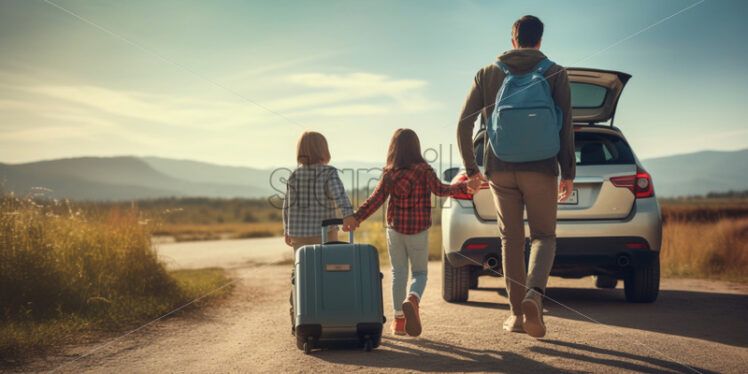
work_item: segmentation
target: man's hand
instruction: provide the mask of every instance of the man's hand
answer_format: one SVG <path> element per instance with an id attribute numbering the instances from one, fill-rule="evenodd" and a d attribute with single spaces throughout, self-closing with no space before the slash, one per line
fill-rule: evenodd
<path id="1" fill-rule="evenodd" d="M 567 179 L 565 180 L 561 180 L 559 186 L 558 201 L 561 202 L 565 201 L 570 197 L 573 190 L 573 180 L 571 179 Z"/>
<path id="2" fill-rule="evenodd" d="M 289 235 L 285 235 L 285 243 L 289 246 L 293 246 L 292 243 L 291 239 Z"/>
<path id="3" fill-rule="evenodd" d="M 358 221 L 353 215 L 351 215 L 343 218 L 343 231 L 348 232 L 353 231 L 357 228 L 358 228 L 360 223 Z"/>
<path id="4" fill-rule="evenodd" d="M 485 177 L 482 175 L 483 174 L 479 172 L 468 178 L 467 183 L 468 192 L 471 194 L 474 194 L 478 192 L 481 186 L 485 180 Z"/>

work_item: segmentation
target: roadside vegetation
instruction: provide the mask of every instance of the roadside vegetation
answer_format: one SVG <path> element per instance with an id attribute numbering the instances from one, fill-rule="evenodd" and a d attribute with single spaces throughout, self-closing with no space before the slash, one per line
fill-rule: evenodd
<path id="1" fill-rule="evenodd" d="M 66 202 L 51 201 L 45 202 L 0 194 L 0 361 L 11 362 L 53 346 L 75 342 L 87 334 L 97 331 L 119 331 L 163 314 L 226 283 L 228 279 L 223 269 L 205 269 L 168 272 L 150 245 L 155 223 L 135 207 L 109 207 L 105 209 L 84 209 Z"/>
<path id="2" fill-rule="evenodd" d="M 744 282 L 748 282 L 748 197 L 722 196 L 715 196 L 661 200 L 664 222 L 661 258 L 662 274 L 666 277 L 687 277 Z M 378 248 L 382 265 L 389 263 L 382 208 L 356 230 L 356 241 L 372 244 Z M 429 233 L 429 259 L 433 261 L 441 260 L 441 242 L 440 209 L 436 204 L 432 216 L 434 224 Z"/>
<path id="3" fill-rule="evenodd" d="M 662 270 L 663 276 L 680 277 L 694 277 L 748 282 L 746 258 L 748 238 L 748 192 L 730 192 L 697 197 L 671 198 L 660 199 L 664 220 L 663 235 Z M 282 236 L 281 202 L 264 199 L 234 199 L 228 200 L 200 198 L 186 199 L 164 199 L 136 202 L 137 209 L 152 216 L 159 216 L 161 224 L 155 227 L 153 234 L 160 236 L 172 236 L 178 241 L 193 240 L 206 240 Z M 371 243 L 379 249 L 381 262 L 386 265 L 388 261 L 383 207 L 360 226 L 355 235 L 358 242 Z M 442 200 L 434 197 L 433 225 L 429 235 L 429 259 L 436 260 L 441 259 L 441 245 L 440 208 Z M 106 211 L 116 208 L 122 210 L 128 209 L 132 204 L 90 204 L 88 209 Z M 351 199 L 357 207 L 367 197 L 363 190 Z M 348 234 L 341 233 L 341 238 Z"/>
<path id="4" fill-rule="evenodd" d="M 173 238 L 176 241 L 188 241 L 270 237 L 282 235 L 283 231 L 281 210 L 275 207 L 280 207 L 281 202 L 274 201 L 273 205 L 266 199 L 228 199 L 206 198 L 165 198 L 152 200 L 142 200 L 134 202 L 83 203 L 79 205 L 86 211 L 98 214 L 116 209 L 123 210 L 135 206 L 141 212 L 151 217 L 157 217 L 157 223 L 153 228 L 153 235 Z"/>
<path id="5" fill-rule="evenodd" d="M 748 282 L 748 195 L 744 192 L 727 194 L 712 194 L 711 196 L 661 200 L 664 221 L 661 259 L 662 275 L 673 277 L 691 277 Z"/>

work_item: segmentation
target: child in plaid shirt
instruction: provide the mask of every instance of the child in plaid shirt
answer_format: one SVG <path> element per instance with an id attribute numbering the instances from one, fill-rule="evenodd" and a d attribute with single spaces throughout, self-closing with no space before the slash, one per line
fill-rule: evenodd
<path id="1" fill-rule="evenodd" d="M 358 226 L 353 215 L 353 209 L 336 169 L 328 164 L 331 158 L 326 139 L 321 133 L 310 131 L 304 131 L 297 144 L 297 161 L 300 166 L 289 176 L 282 210 L 283 216 L 285 240 L 287 245 L 293 247 L 294 251 L 304 245 L 321 244 L 321 225 L 323 220 L 336 217 L 338 208 L 344 217 L 344 228 L 354 228 Z M 337 227 L 332 227 L 328 233 L 328 241 L 337 241 Z M 294 313 L 292 305 L 290 311 L 292 326 L 292 333 L 294 333 Z"/>
<path id="2" fill-rule="evenodd" d="M 286 244 L 296 249 L 302 246 L 312 244 L 321 244 L 321 224 L 323 220 L 336 217 L 338 209 L 343 214 L 345 227 L 351 227 L 355 223 L 352 206 L 338 175 L 337 169 L 327 164 L 331 158 L 325 137 L 318 132 L 306 131 L 302 135 L 297 144 L 297 161 L 300 165 L 288 178 L 286 194 L 283 203 L 283 212 L 284 231 Z M 328 241 L 337 241 L 337 227 L 332 227 L 328 234 Z"/>
<path id="3" fill-rule="evenodd" d="M 398 129 L 394 134 L 390 143 L 384 172 L 376 188 L 355 214 L 356 226 L 371 215 L 389 198 L 386 217 L 388 226 L 386 232 L 393 277 L 392 286 L 392 293 L 395 318 L 392 326 L 393 334 L 416 336 L 420 335 L 422 329 L 419 315 L 419 302 L 426 286 L 428 259 L 428 229 L 431 225 L 431 192 L 441 197 L 467 192 L 467 186 L 464 182 L 451 185 L 443 184 L 421 155 L 419 139 L 412 129 Z M 412 276 L 409 293 L 406 298 L 409 259 L 411 264 Z"/>

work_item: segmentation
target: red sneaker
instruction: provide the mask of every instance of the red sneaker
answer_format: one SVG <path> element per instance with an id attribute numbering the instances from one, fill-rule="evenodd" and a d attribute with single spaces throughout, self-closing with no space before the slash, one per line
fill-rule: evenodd
<path id="1" fill-rule="evenodd" d="M 409 336 L 418 336 L 422 333 L 422 328 L 420 319 L 419 314 L 419 301 L 418 297 L 413 294 L 410 294 L 403 303 L 402 306 L 403 312 L 405 316 L 405 330 Z"/>
<path id="2" fill-rule="evenodd" d="M 394 320 L 392 324 L 392 330 L 393 334 L 398 335 L 406 335 L 405 328 L 406 321 L 404 316 L 395 316 Z"/>

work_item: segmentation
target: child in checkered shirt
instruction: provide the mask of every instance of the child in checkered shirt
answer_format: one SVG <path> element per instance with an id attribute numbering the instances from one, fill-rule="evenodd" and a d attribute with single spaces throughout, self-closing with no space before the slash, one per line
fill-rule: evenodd
<path id="1" fill-rule="evenodd" d="M 386 217 L 387 221 L 386 233 L 393 277 L 392 286 L 392 294 L 395 317 L 392 328 L 394 334 L 416 336 L 420 335 L 422 329 L 419 314 L 419 302 L 426 286 L 428 262 L 428 230 L 431 225 L 431 194 L 446 196 L 468 192 L 465 182 L 450 185 L 441 183 L 434 171 L 421 156 L 420 143 L 415 132 L 409 129 L 398 129 L 394 134 L 390 143 L 384 172 L 377 186 L 371 195 L 355 214 L 357 223 L 364 220 L 376 211 L 389 198 Z M 406 297 L 409 260 L 411 267 L 411 282 L 409 292 Z"/>
<path id="2" fill-rule="evenodd" d="M 285 242 L 295 250 L 302 246 L 312 244 L 321 244 L 321 224 L 323 220 L 336 217 L 338 209 L 344 218 L 344 227 L 352 227 L 355 223 L 352 206 L 335 167 L 328 165 L 331 157 L 326 139 L 322 134 L 312 131 L 305 131 L 301 136 L 297 144 L 297 160 L 299 167 L 288 177 L 287 190 L 283 204 L 283 215 Z M 337 227 L 331 227 L 328 236 L 328 241 L 337 241 Z"/>
<path id="3" fill-rule="evenodd" d="M 331 158 L 326 139 L 322 134 L 312 131 L 305 131 L 301 136 L 297 144 L 297 160 L 299 167 L 289 176 L 282 211 L 283 215 L 285 242 L 288 246 L 293 247 L 294 251 L 304 245 L 321 244 L 321 225 L 323 220 L 336 217 L 339 209 L 344 218 L 344 227 L 353 229 L 359 225 L 353 217 L 352 206 L 338 175 L 337 169 L 328 164 Z M 337 241 L 337 227 L 328 227 L 327 241 Z M 291 304 L 290 313 L 292 325 L 292 333 L 295 333 L 294 326 L 293 294 L 291 294 Z"/>

